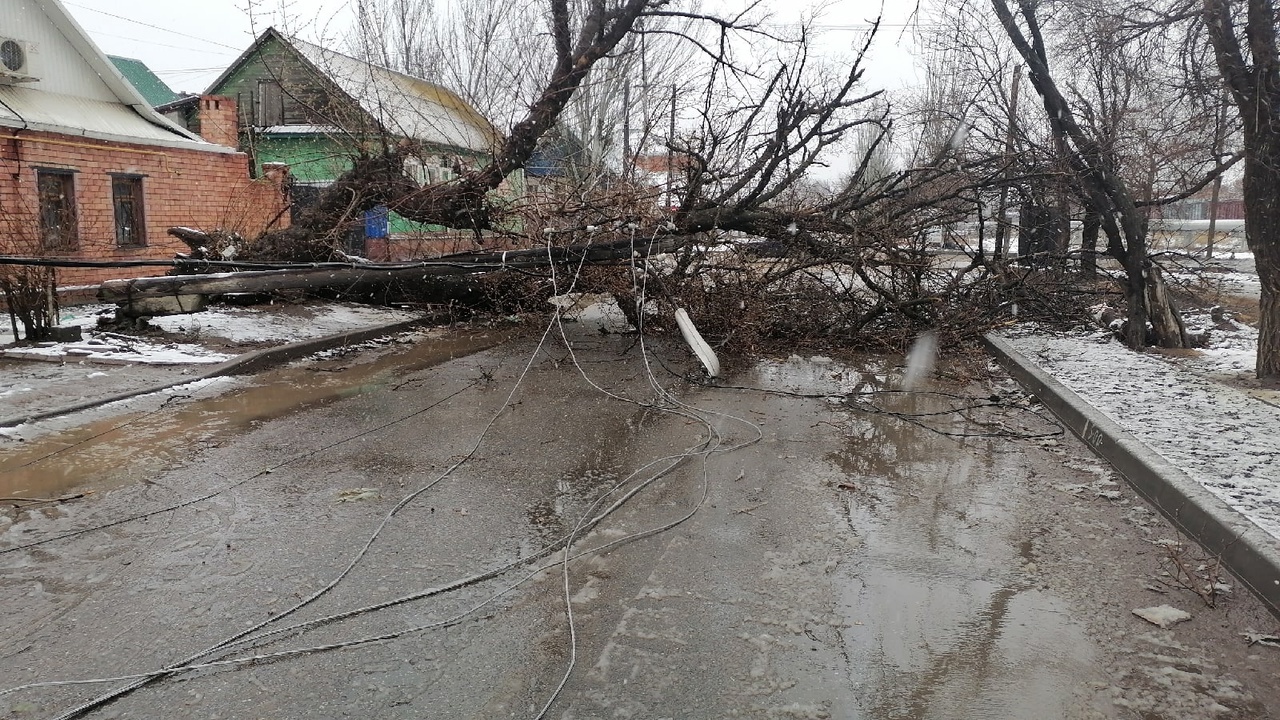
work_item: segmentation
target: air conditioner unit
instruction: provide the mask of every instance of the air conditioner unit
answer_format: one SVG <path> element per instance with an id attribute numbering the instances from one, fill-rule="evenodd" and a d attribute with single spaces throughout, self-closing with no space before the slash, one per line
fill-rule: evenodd
<path id="1" fill-rule="evenodd" d="M 34 82 L 38 80 L 34 75 L 32 69 L 32 57 L 35 53 L 35 45 L 21 40 L 0 37 L 0 83 L 7 84 Z"/>

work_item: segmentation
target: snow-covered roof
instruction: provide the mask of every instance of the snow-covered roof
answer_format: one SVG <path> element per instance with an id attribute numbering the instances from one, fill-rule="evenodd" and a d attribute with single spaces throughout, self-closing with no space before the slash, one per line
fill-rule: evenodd
<path id="1" fill-rule="evenodd" d="M 264 134 L 275 135 L 289 135 L 294 134 L 303 135 L 326 134 L 339 134 L 343 131 L 335 125 L 276 125 L 260 128 L 260 132 Z"/>

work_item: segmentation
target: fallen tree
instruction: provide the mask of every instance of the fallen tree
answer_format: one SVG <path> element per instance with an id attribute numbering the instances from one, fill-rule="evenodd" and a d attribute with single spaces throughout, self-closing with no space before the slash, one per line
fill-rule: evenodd
<path id="1" fill-rule="evenodd" d="M 99 300 L 118 304 L 125 315 L 133 317 L 191 312 L 203 306 L 195 297 L 240 293 L 266 293 L 284 290 L 317 290 L 329 288 L 345 288 L 352 292 L 391 283 L 424 281 L 429 278 L 475 275 L 509 269 L 532 269 L 559 266 L 568 267 L 642 257 L 670 251 L 684 242 L 680 239 L 670 238 L 661 241 L 638 244 L 629 239 L 610 243 L 487 253 L 467 253 L 418 263 L 368 264 L 339 267 L 298 268 L 207 274 L 188 274 L 115 280 L 102 283 L 97 294 Z"/>
<path id="2" fill-rule="evenodd" d="M 719 342 L 753 345 L 752 337 L 867 345 L 870 333 L 882 333 L 878 348 L 902 346 L 912 334 L 950 321 L 970 336 L 1038 305 L 1030 280 L 1061 293 L 1066 285 L 1053 272 L 1017 272 L 979 250 L 959 272 L 937 272 L 927 247 L 933 229 L 984 215 L 984 193 L 1024 182 L 1044 181 L 1049 171 L 1016 165 L 1004 145 L 994 154 L 964 152 L 964 123 L 934 129 L 944 143 L 920 143 L 908 168 L 896 169 L 882 151 L 893 125 L 882 92 L 863 87 L 860 62 L 875 35 L 874 26 L 853 61 L 830 72 L 809 58 L 806 35 L 780 42 L 791 54 L 751 68 L 734 59 L 730 38 L 736 32 L 779 41 L 737 16 L 721 19 L 683 11 L 660 0 L 612 0 L 580 6 L 561 0 L 549 0 L 555 63 L 544 89 L 498 147 L 489 166 L 471 169 L 456 180 L 421 186 L 405 172 L 405 163 L 421 149 L 390 134 L 360 148 L 352 164 L 288 230 L 258 237 L 237 260 L 344 261 L 340 240 L 368 209 L 381 205 L 410 220 L 503 237 L 537 248 L 528 256 L 496 253 L 451 257 L 406 267 L 356 267 L 334 271 L 245 275 L 233 286 L 224 278 L 121 284 L 103 298 L 159 297 L 286 287 L 340 286 L 383 280 L 469 276 L 500 268 L 533 271 L 562 252 L 563 265 L 610 263 L 672 250 L 671 269 L 637 261 L 635 268 L 591 271 L 592 287 L 614 293 L 635 324 L 643 319 L 634 271 L 654 280 L 654 289 L 688 313 Z M 692 18 L 718 29 L 719 42 L 692 41 L 706 61 L 706 87 L 686 99 L 666 138 L 669 182 L 659 187 L 632 181 L 626 173 L 503 202 L 492 193 L 511 172 L 527 163 L 541 134 L 553 126 L 594 64 L 610 54 L 642 18 Z M 782 247 L 783 263 L 728 263 L 708 256 L 707 247 L 761 237 Z M 851 137 L 861 141 L 847 180 L 824 189 L 807 180 L 828 153 Z M 1143 313 L 1149 300 L 1130 289 L 1131 308 Z M 613 255 L 574 254 L 582 246 L 616 249 Z M 1078 304 L 1073 302 L 1041 302 L 1047 315 Z M 1144 280 L 1139 252 L 1126 262 Z M 1114 188 L 1093 188 L 1091 196 L 1109 198 Z"/>

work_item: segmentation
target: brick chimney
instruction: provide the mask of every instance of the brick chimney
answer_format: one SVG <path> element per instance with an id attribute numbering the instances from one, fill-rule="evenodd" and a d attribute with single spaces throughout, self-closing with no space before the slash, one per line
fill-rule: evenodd
<path id="1" fill-rule="evenodd" d="M 279 162 L 266 162 L 262 164 L 263 176 L 270 182 L 280 188 L 282 193 L 287 195 L 289 190 L 290 180 L 290 167 L 288 164 Z"/>
<path id="2" fill-rule="evenodd" d="M 234 148 L 239 145 L 236 101 L 232 98 L 220 96 L 200 96 L 198 103 L 198 114 L 197 118 L 199 133 L 206 141 Z"/>

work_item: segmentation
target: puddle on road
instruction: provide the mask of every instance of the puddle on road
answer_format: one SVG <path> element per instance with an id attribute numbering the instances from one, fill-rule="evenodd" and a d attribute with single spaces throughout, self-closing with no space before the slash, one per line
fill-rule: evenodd
<path id="1" fill-rule="evenodd" d="M 834 461 L 855 479 L 880 478 L 880 485 L 868 489 L 878 502 L 860 502 L 856 496 L 846 501 L 847 518 L 863 543 L 841 601 L 848 616 L 862 622 L 846 631 L 846 648 L 855 664 L 878 668 L 881 674 L 864 688 L 871 718 L 1022 718 L 1063 717 L 1072 706 L 1076 687 L 1091 673 L 1093 651 L 1080 626 L 1072 625 L 1064 603 L 1036 589 L 1029 541 L 1019 531 L 1017 476 L 1026 474 L 1009 455 L 992 453 L 989 440 L 953 440 L 881 415 L 864 420 L 868 430 Z M 917 396 L 912 412 L 930 412 L 928 396 Z"/>
<path id="2" fill-rule="evenodd" d="M 504 340 L 505 335 L 490 333 L 481 335 L 454 335 L 421 339 L 403 349 L 392 349 L 369 361 L 337 358 L 292 365 L 264 372 L 231 391 L 204 398 L 217 388 L 191 391 L 192 398 L 175 409 L 114 415 L 59 433 L 45 435 L 3 453 L 0 459 L 0 496 L 29 497 L 52 497 L 80 488 L 107 489 L 146 478 L 205 447 L 223 442 L 256 422 L 276 418 L 293 411 L 333 401 L 392 383 L 404 375 L 489 348 Z"/>
<path id="3" fill-rule="evenodd" d="M 613 492 L 623 477 L 623 458 L 629 451 L 633 439 L 651 424 L 660 420 L 663 414 L 647 407 L 641 407 L 621 422 L 614 424 L 597 424 L 594 428 L 597 438 L 589 445 L 594 449 L 591 454 L 560 474 L 556 482 L 554 494 L 533 502 L 525 509 L 525 517 L 542 542 L 563 538 L 587 515 L 594 515 L 620 497 L 626 491 L 620 490 L 609 500 L 600 500 L 606 493 Z"/>
<path id="4" fill-rule="evenodd" d="M 871 406 L 835 416 L 847 435 L 846 446 L 828 455 L 832 484 L 841 484 L 838 509 L 858 547 L 833 580 L 837 608 L 846 623 L 842 636 L 855 690 L 863 702 L 849 717 L 929 719 L 1070 717 L 1083 684 L 1094 677 L 1095 650 L 1063 601 L 1039 589 L 1029 531 L 1021 514 L 1029 501 L 1018 479 L 1028 475 L 1022 453 L 1000 451 L 1010 440 L 944 437 L 887 413 L 907 413 L 945 433 L 980 433 L 989 430 L 948 411 L 967 404 L 945 394 L 892 392 L 897 380 L 874 362 L 861 368 L 794 358 L 757 367 L 754 380 L 765 387 L 844 394 L 858 392 Z"/>

